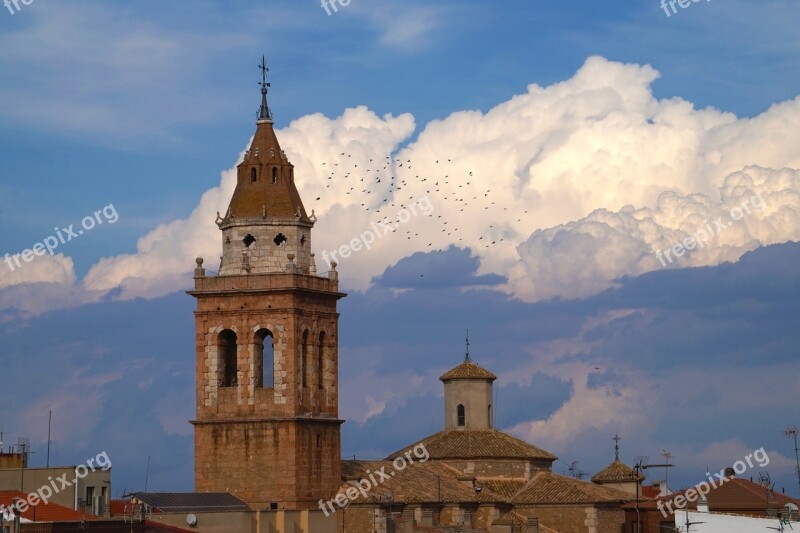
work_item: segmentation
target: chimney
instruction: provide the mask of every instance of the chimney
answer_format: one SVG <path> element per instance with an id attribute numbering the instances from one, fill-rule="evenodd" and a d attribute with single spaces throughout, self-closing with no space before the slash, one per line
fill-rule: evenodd
<path id="1" fill-rule="evenodd" d="M 726 467 L 724 473 L 726 478 L 735 478 L 736 476 L 735 471 L 733 467 Z"/>
<path id="2" fill-rule="evenodd" d="M 709 506 L 707 497 L 705 495 L 701 495 L 697 502 L 697 512 L 706 513 L 710 512 L 709 511 Z"/>

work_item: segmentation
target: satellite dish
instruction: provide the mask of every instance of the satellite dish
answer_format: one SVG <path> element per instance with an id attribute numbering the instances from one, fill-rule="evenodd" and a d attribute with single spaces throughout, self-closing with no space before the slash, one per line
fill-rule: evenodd
<path id="1" fill-rule="evenodd" d="M 195 514 L 191 513 L 186 516 L 186 521 L 188 525 L 193 527 L 197 525 L 197 518 Z"/>

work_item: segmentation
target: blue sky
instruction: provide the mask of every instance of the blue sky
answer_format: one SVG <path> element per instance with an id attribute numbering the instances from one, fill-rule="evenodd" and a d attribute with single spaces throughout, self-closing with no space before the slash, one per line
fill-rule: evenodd
<path id="1" fill-rule="evenodd" d="M 501 376 L 498 417 L 504 428 L 592 472 L 610 461 L 613 433 L 620 431 L 625 457 L 674 452 L 676 483 L 688 484 L 763 445 L 771 454 L 770 475 L 796 493 L 785 426 L 800 423 L 796 362 L 800 187 L 799 10 L 795 1 L 715 1 L 694 3 L 668 17 L 655 0 L 626 2 L 353 1 L 329 17 L 317 2 L 275 1 L 182 3 L 35 0 L 16 14 L 0 9 L 0 255 L 17 253 L 110 204 L 120 215 L 13 272 L 0 262 L 0 333 L 5 349 L 0 423 L 7 440 L 30 436 L 41 461 L 47 410 L 55 413 L 55 460 L 78 463 L 105 448 L 115 462 L 114 489 L 140 489 L 148 453 L 156 464 L 152 488 L 190 491 L 194 360 L 191 299 L 184 295 L 195 256 L 214 257 L 220 240 L 212 221 L 232 192 L 231 171 L 253 132 L 258 100 L 258 59 L 266 53 L 270 64 L 270 100 L 282 144 L 295 164 L 307 210 L 316 207 L 315 248 L 326 251 L 367 227 L 369 196 L 346 195 L 344 169 L 355 174 L 389 154 L 415 163 L 414 174 L 395 166 L 386 171 L 408 181 L 407 192 L 431 197 L 437 226 L 418 219 L 339 267 L 350 296 L 341 304 L 343 454 L 379 457 L 441 426 L 439 374 L 460 360 L 464 329 L 472 329 L 474 358 Z M 768 206 L 731 225 L 701 249 L 662 269 L 651 252 L 670 247 L 758 193 Z M 421 177 L 488 194 L 485 209 L 462 212 L 452 206 L 456 193 L 428 189 Z M 450 239 L 442 220 L 463 231 Z"/>

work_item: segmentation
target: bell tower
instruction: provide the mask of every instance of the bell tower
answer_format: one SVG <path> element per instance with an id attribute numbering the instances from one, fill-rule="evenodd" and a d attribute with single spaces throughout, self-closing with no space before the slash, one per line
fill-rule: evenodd
<path id="1" fill-rule="evenodd" d="M 346 295 L 339 292 L 336 266 L 324 277 L 317 275 L 310 235 L 317 219 L 307 215 L 295 184 L 294 168 L 280 147 L 267 101 L 267 65 L 262 57 L 261 102 L 253 142 L 237 169 L 237 184 L 225 216 L 216 216 L 223 240 L 223 252 L 218 276 L 208 275 L 200 258 L 194 275 L 195 287 L 189 294 L 196 298 L 196 419 L 192 423 L 195 429 L 195 490 L 199 492 L 229 492 L 257 509 L 305 509 L 317 507 L 319 499 L 331 499 L 340 487 L 340 420 L 338 416 L 338 300 Z"/>

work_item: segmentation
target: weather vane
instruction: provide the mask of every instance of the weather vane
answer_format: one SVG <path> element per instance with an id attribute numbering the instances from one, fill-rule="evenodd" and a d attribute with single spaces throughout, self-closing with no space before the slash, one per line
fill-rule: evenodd
<path id="1" fill-rule="evenodd" d="M 619 457 L 619 441 L 622 440 L 617 433 L 613 439 L 615 442 L 615 457 L 618 461 Z"/>
<path id="2" fill-rule="evenodd" d="M 262 81 L 260 84 L 262 88 L 266 88 L 271 87 L 271 84 L 266 81 L 267 75 L 269 69 L 267 66 L 266 60 L 264 55 L 262 55 L 261 64 L 260 62 L 259 68 L 262 72 Z"/>
<path id="3" fill-rule="evenodd" d="M 470 357 L 469 348 L 470 345 L 469 340 L 469 331 L 467 328 L 466 333 L 466 347 L 465 358 L 465 362 L 467 362 L 471 361 Z"/>
<path id="4" fill-rule="evenodd" d="M 267 74 L 269 71 L 265 56 L 262 55 L 261 63 L 259 65 L 262 75 L 262 81 L 258 83 L 261 87 L 262 101 L 258 114 L 258 119 L 268 121 L 272 120 L 272 115 L 267 103 L 267 97 L 268 89 L 272 85 L 267 81 Z"/>

